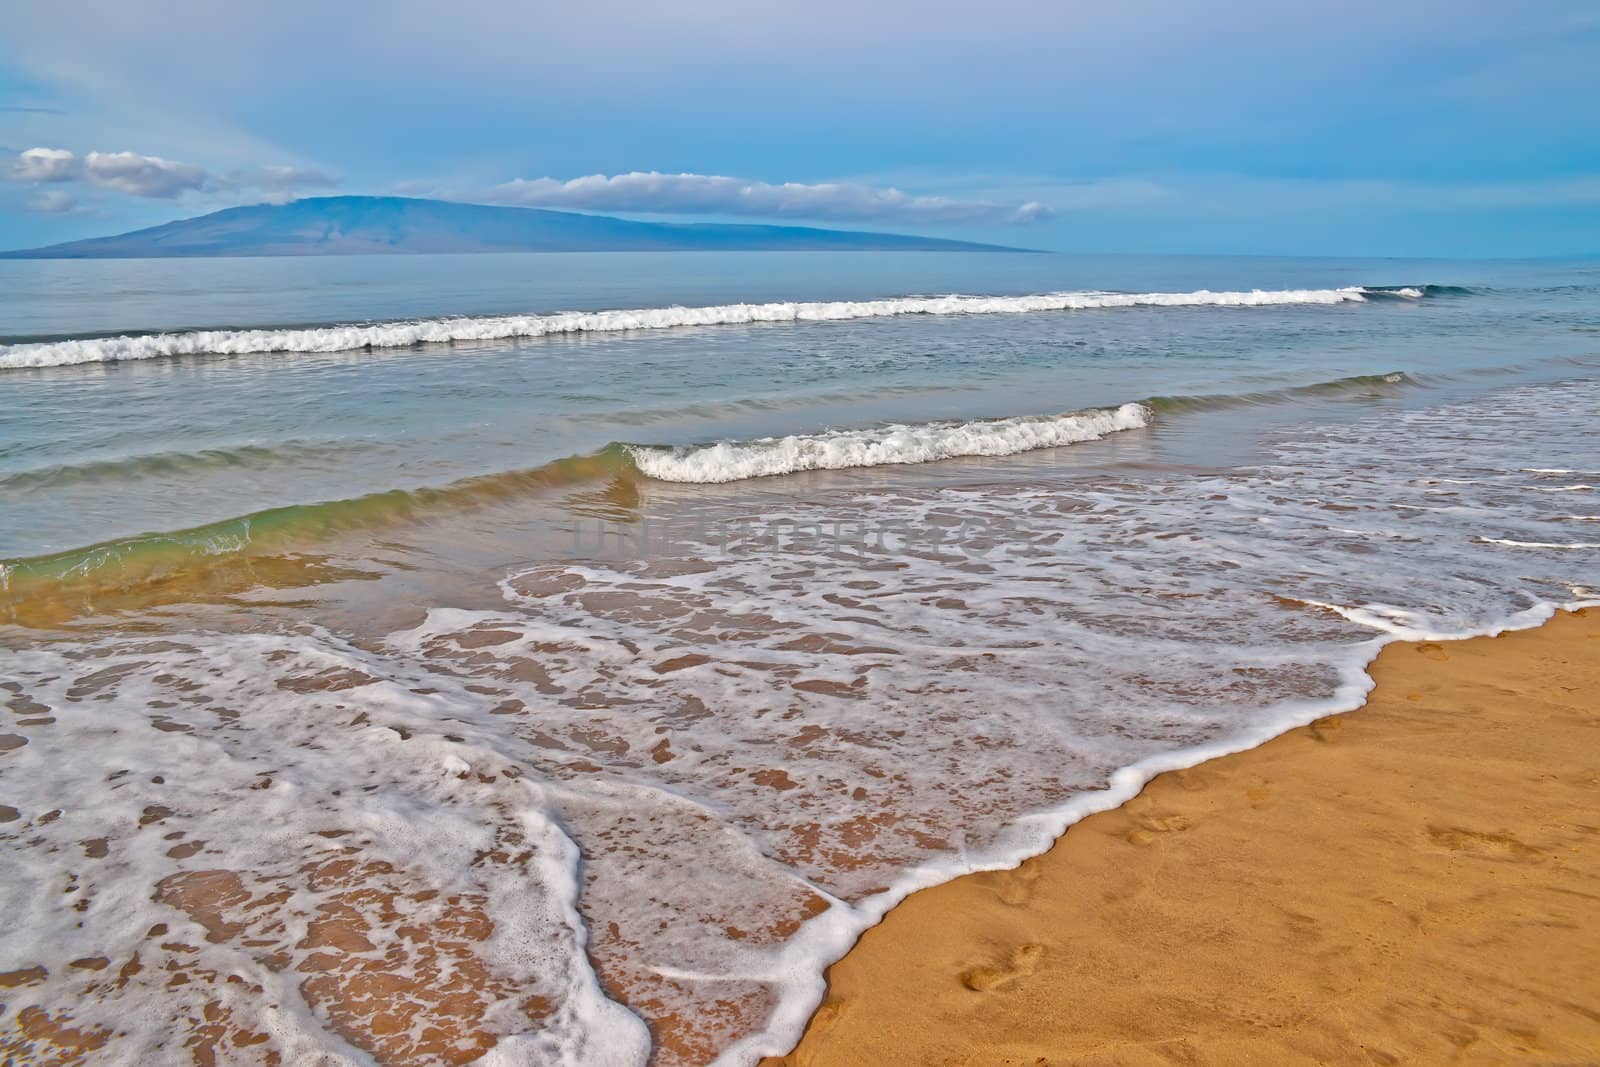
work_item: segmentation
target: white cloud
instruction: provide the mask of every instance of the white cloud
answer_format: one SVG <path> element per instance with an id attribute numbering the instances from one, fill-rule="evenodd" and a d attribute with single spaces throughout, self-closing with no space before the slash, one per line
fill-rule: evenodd
<path id="1" fill-rule="evenodd" d="M 35 147 L 19 153 L 9 170 L 7 177 L 17 181 L 50 182 L 67 181 L 78 177 L 81 172 L 81 162 L 73 152 L 62 149 Z"/>
<path id="2" fill-rule="evenodd" d="M 171 199 L 186 191 L 204 189 L 213 184 L 211 176 L 202 168 L 157 157 L 128 152 L 104 153 L 92 151 L 83 160 L 83 175 L 89 183 L 145 198 Z"/>
<path id="3" fill-rule="evenodd" d="M 109 153 L 92 151 L 81 157 L 69 149 L 37 147 L 18 153 L 4 176 L 18 182 L 60 182 L 77 181 L 147 199 L 173 199 L 188 191 L 253 195 L 277 204 L 292 199 L 299 189 L 335 187 L 339 178 L 311 168 L 279 165 L 264 165 L 219 175 L 194 165 L 127 151 Z M 47 196 L 34 203 L 50 201 Z M 67 210 L 44 208 L 35 210 Z"/>
<path id="4" fill-rule="evenodd" d="M 892 187 L 875 187 L 856 183 L 774 184 L 728 177 L 685 173 L 633 172 L 609 176 L 599 174 L 563 181 L 551 178 L 519 179 L 495 187 L 484 198 L 493 202 L 529 206 L 662 214 L 697 214 L 773 218 L 797 218 L 836 221 L 983 224 L 1040 222 L 1053 216 L 1051 210 L 1037 200 L 1019 204 L 912 195 Z"/>

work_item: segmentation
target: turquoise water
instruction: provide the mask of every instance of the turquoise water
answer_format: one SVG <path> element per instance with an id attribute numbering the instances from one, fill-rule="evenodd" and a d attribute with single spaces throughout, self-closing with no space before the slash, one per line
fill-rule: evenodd
<path id="1" fill-rule="evenodd" d="M 1250 392 L 1384 372 L 1447 374 L 1594 351 L 1600 276 L 1592 265 L 1065 257 L 1045 255 L 622 254 L 0 264 L 0 343 L 15 345 L 125 333 L 325 325 L 404 319 L 771 301 L 836 301 L 951 293 L 1001 295 L 1079 291 L 1154 293 L 1430 285 L 1470 289 L 1411 300 L 1273 307 L 1141 307 L 1031 314 L 928 316 L 692 327 L 333 352 L 212 355 L 0 371 L 0 557 L 32 557 L 126 536 L 198 527 L 267 509 L 451 484 L 461 479 L 531 468 L 616 443 L 683 445 L 899 423 L 1048 414 L 1173 394 Z"/>

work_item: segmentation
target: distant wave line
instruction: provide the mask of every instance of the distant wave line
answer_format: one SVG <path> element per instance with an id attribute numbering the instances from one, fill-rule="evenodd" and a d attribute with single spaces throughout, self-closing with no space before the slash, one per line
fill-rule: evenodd
<path id="1" fill-rule="evenodd" d="M 1574 549 L 1600 549 L 1600 543 L 1585 542 L 1569 543 L 1545 542 L 1534 542 L 1511 539 L 1480 536 L 1476 540 L 1480 543 L 1521 548 L 1536 548 L 1569 550 Z"/>
<path id="2" fill-rule="evenodd" d="M 1214 292 L 1206 289 L 1183 293 L 1060 292 L 1018 296 L 916 296 L 856 301 L 746 303 L 699 307 L 668 307 L 529 315 L 464 317 L 288 329 L 209 330 L 87 338 L 0 346 L 0 369 L 37 368 L 201 355 L 223 356 L 277 353 L 321 353 L 569 335 L 724 325 L 832 321 L 916 315 L 1016 314 L 1139 307 L 1242 307 L 1360 303 L 1372 298 L 1423 299 L 1424 288 L 1343 288 Z"/>

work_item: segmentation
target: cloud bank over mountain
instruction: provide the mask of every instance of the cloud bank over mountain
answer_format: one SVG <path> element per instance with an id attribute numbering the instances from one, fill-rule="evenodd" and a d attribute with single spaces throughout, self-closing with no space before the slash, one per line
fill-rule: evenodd
<path id="1" fill-rule="evenodd" d="M 616 212 L 802 219 L 834 221 L 946 224 L 1022 224 L 1046 221 L 1054 212 L 1038 201 L 1011 204 L 908 194 L 900 189 L 845 182 L 776 184 L 715 175 L 634 171 L 609 176 L 596 174 L 564 181 L 552 178 L 518 179 L 494 187 L 484 199 L 503 204 Z"/>

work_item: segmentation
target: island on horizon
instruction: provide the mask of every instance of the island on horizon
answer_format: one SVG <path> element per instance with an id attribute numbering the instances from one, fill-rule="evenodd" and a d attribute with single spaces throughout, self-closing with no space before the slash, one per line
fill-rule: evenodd
<path id="1" fill-rule="evenodd" d="M 0 259 L 176 258 L 449 253 L 645 251 L 894 251 L 1021 252 L 1033 250 L 931 237 L 778 225 L 649 222 L 570 212 L 388 196 L 329 196 L 231 208 L 118 235 L 73 241 L 29 249 L 0 251 Z"/>

